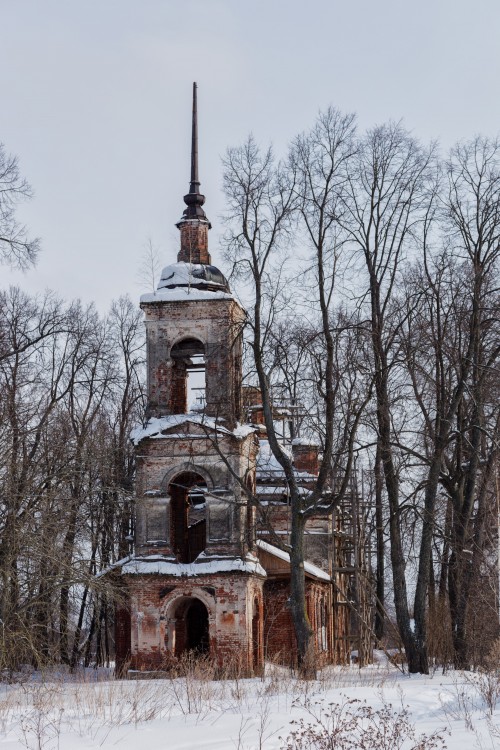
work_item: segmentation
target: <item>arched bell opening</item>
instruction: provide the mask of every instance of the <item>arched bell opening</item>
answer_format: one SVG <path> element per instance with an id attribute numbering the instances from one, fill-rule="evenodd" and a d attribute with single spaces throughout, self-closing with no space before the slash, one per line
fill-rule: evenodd
<path id="1" fill-rule="evenodd" d="M 178 603 L 171 619 L 173 632 L 171 641 L 173 654 L 177 657 L 181 657 L 184 653 L 189 652 L 198 655 L 207 655 L 210 651 L 209 622 L 209 614 L 206 606 L 200 599 L 193 597 L 183 597 Z"/>
<path id="2" fill-rule="evenodd" d="M 174 414 L 184 414 L 190 411 L 203 411 L 205 407 L 205 393 L 206 389 L 205 372 L 206 368 L 205 361 L 205 348 L 202 342 L 193 338 L 188 338 L 176 343 L 172 348 L 170 354 L 172 362 L 172 383 L 170 399 L 170 411 Z"/>
<path id="3" fill-rule="evenodd" d="M 168 487 L 168 493 L 171 499 L 170 505 L 171 511 L 171 536 L 173 549 L 180 563 L 191 563 L 206 548 L 206 510 L 205 493 L 208 487 L 205 480 L 198 472 L 184 471 L 175 476 L 171 481 Z"/>

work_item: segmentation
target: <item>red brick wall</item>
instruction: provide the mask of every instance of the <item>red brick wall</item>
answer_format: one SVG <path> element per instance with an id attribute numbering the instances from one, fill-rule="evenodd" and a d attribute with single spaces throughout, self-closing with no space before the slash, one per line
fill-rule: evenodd
<path id="1" fill-rule="evenodd" d="M 264 418 L 261 393 L 259 388 L 247 385 L 242 390 L 242 397 L 244 412 L 244 418 L 251 423 L 264 425 Z"/>
<path id="2" fill-rule="evenodd" d="M 173 382 L 175 375 L 170 354 L 173 344 L 186 338 L 196 338 L 205 346 L 206 415 L 228 419 L 227 427 L 232 428 L 241 418 L 241 329 L 244 318 L 243 310 L 233 299 L 189 300 L 185 301 L 151 302 L 141 304 L 146 313 L 148 376 L 148 416 L 161 416 L 174 413 L 186 413 L 185 392 L 178 389 Z"/>
<path id="3" fill-rule="evenodd" d="M 168 408 L 169 413 L 174 414 L 183 414 L 188 411 L 187 396 L 187 374 L 185 365 L 181 362 L 173 361 L 171 371 L 171 382 L 167 392 Z M 160 373 L 158 373 L 158 381 L 160 384 Z"/>
<path id="4" fill-rule="evenodd" d="M 182 629 L 176 629 L 175 620 L 187 598 L 200 599 L 207 609 L 209 617 L 210 654 L 222 669 L 237 668 L 241 674 L 256 674 L 263 669 L 262 624 L 263 603 L 262 579 L 253 576 L 233 574 L 218 574 L 184 580 L 177 577 L 154 575 L 127 576 L 127 584 L 130 592 L 132 616 L 130 633 L 132 643 L 130 664 L 132 669 L 147 670 L 168 667 L 183 648 L 179 640 L 182 636 Z M 257 604 L 259 622 L 255 622 L 253 617 L 255 604 Z M 259 639 L 254 645 L 254 635 Z"/>
<path id="5" fill-rule="evenodd" d="M 178 254 L 178 262 L 199 263 L 209 265 L 211 264 L 211 259 L 208 250 L 208 224 L 195 222 L 183 222 L 180 227 L 181 248 Z"/>
<path id="6" fill-rule="evenodd" d="M 317 445 L 297 444 L 293 443 L 292 448 L 293 460 L 296 470 L 300 472 L 306 472 L 313 475 L 317 475 L 319 470 L 319 465 L 318 461 L 319 449 Z"/>
<path id="7" fill-rule="evenodd" d="M 297 655 L 297 647 L 293 624 L 288 603 L 290 593 L 289 580 L 277 579 L 266 581 L 264 585 L 264 646 L 266 659 L 295 667 Z M 333 610 L 331 596 L 331 585 L 326 583 L 306 581 L 306 591 L 307 611 L 310 623 L 314 631 L 314 644 L 318 666 L 334 662 L 333 633 Z M 319 620 L 320 604 L 325 601 L 327 616 L 326 629 L 327 649 L 323 650 L 321 642 L 321 624 Z"/>

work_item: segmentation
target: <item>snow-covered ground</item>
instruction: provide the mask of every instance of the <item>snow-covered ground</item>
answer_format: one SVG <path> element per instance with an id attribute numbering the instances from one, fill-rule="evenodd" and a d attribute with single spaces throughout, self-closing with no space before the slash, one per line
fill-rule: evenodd
<path id="1" fill-rule="evenodd" d="M 186 750 L 192 748 L 222 750 L 262 750 L 344 748 L 424 750 L 445 747 L 455 750 L 493 750 L 500 747 L 500 694 L 497 707 L 490 709 L 500 690 L 500 678 L 487 680 L 474 675 L 450 672 L 429 677 L 405 675 L 383 662 L 360 670 L 355 667 L 325 669 L 316 682 L 298 681 L 284 669 L 269 668 L 264 679 L 216 681 L 192 676 L 176 679 L 118 681 L 101 674 L 89 673 L 78 679 L 53 676 L 0 685 L 0 749 L 27 748 L 37 750 L 76 750 L 82 748 L 118 748 L 122 750 Z M 319 735 L 337 731 L 337 743 L 320 744 Z M 421 744 L 421 734 L 435 735 L 434 741 Z M 375 744 L 382 733 L 386 744 Z M 363 735 L 356 734 L 361 724 Z M 391 733 L 397 738 L 389 741 Z"/>

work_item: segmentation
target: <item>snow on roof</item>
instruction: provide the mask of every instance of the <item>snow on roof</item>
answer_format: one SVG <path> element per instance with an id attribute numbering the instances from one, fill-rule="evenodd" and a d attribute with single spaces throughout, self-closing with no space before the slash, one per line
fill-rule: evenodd
<path id="1" fill-rule="evenodd" d="M 276 485 L 262 485 L 260 484 L 256 486 L 256 494 L 277 495 L 287 495 L 287 486 L 282 484 Z"/>
<path id="2" fill-rule="evenodd" d="M 183 262 L 177 262 L 163 268 L 157 291 L 141 295 L 140 302 L 146 304 L 167 301 L 188 301 L 222 299 L 233 300 L 241 306 L 238 300 L 229 290 L 227 281 L 219 269 L 211 265 Z"/>
<path id="3" fill-rule="evenodd" d="M 217 573 L 232 572 L 242 572 L 261 575 L 265 578 L 266 572 L 255 556 L 248 554 L 245 559 L 238 558 L 216 559 L 211 560 L 202 552 L 197 559 L 204 561 L 187 564 L 172 562 L 160 556 L 150 556 L 143 558 L 133 558 L 121 564 L 122 574 L 132 575 L 139 574 L 152 574 L 169 575 L 177 577 L 187 576 L 192 577 Z"/>
<path id="4" fill-rule="evenodd" d="M 290 555 L 265 541 L 259 538 L 256 543 L 258 548 L 286 562 L 290 563 Z M 331 578 L 327 573 L 317 566 L 304 560 L 304 571 L 317 578 L 330 582 Z"/>
<path id="5" fill-rule="evenodd" d="M 281 480 L 285 481 L 285 473 L 283 468 L 274 455 L 269 444 L 269 441 L 261 439 L 259 442 L 260 449 L 257 459 L 257 480 L 267 478 L 270 480 Z M 318 477 L 307 472 L 300 472 L 294 469 L 294 473 L 298 481 L 313 481 Z M 288 456 L 291 461 L 293 461 L 293 455 L 283 446 L 281 446 L 283 453 Z"/>
<path id="6" fill-rule="evenodd" d="M 180 287 L 172 289 L 160 289 L 153 293 L 147 293 L 140 296 L 140 303 L 153 303 L 165 301 L 189 301 L 221 299 L 233 300 L 240 304 L 233 294 L 219 291 L 214 291 L 191 288 Z"/>
<path id="7" fill-rule="evenodd" d="M 162 437 L 161 433 L 166 430 L 186 423 L 200 424 L 208 429 L 228 433 L 229 431 L 213 419 L 201 414 L 195 412 L 178 415 L 171 415 L 158 418 L 150 418 L 144 427 L 138 426 L 132 429 L 129 437 L 136 446 L 142 440 L 149 437 Z"/>
<path id="8" fill-rule="evenodd" d="M 233 435 L 239 439 L 243 439 L 249 435 L 258 431 L 257 427 L 255 425 L 245 424 L 240 424 L 238 423 L 236 428 L 233 431 Z"/>
<path id="9" fill-rule="evenodd" d="M 282 482 L 277 485 L 257 484 L 255 492 L 256 496 L 267 495 L 273 495 L 284 496 L 288 494 L 287 489 L 287 485 Z M 299 486 L 298 489 L 299 494 L 304 497 L 307 497 L 311 492 L 308 488 Z"/>
<path id="10" fill-rule="evenodd" d="M 238 425 L 233 432 L 224 427 L 218 420 L 196 412 L 188 412 L 190 413 L 179 415 L 171 415 L 158 418 L 150 418 L 144 427 L 138 426 L 133 429 L 130 434 L 131 441 L 137 446 L 141 440 L 148 438 L 165 438 L 170 436 L 163 435 L 164 431 L 186 423 L 191 423 L 200 425 L 208 430 L 220 432 L 226 434 L 232 434 L 238 439 L 242 440 L 250 434 L 255 432 L 255 428 L 249 425 Z"/>
<path id="11" fill-rule="evenodd" d="M 284 477 L 285 476 L 283 468 L 274 455 L 269 444 L 269 440 L 260 440 L 259 443 L 260 448 L 257 460 L 257 477 L 271 474 L 276 477 L 280 476 Z M 292 455 L 282 446 L 283 451 L 292 461 Z"/>
<path id="12" fill-rule="evenodd" d="M 173 264 L 170 264 L 162 269 L 160 280 L 158 284 L 158 289 L 180 286 L 195 286 L 206 281 L 206 265 L 197 263 L 190 263 L 181 261 Z M 216 275 L 211 280 L 212 285 L 219 285 L 223 288 L 228 284 L 220 271 L 214 267 L 208 266 L 209 269 L 213 269 Z"/>
<path id="13" fill-rule="evenodd" d="M 292 445 L 314 447 L 320 447 L 320 443 L 316 439 L 312 438 L 295 437 L 292 441 Z"/>

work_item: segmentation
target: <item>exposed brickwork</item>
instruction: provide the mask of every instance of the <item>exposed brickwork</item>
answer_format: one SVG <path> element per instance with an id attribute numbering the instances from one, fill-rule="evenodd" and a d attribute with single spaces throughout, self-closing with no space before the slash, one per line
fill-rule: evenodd
<path id="1" fill-rule="evenodd" d="M 163 439 L 154 438 L 142 440 L 137 452 L 136 493 L 138 497 L 136 515 L 136 552 L 141 555 L 162 553 L 184 562 L 189 561 L 178 557 L 182 545 L 178 536 L 186 531 L 186 513 L 178 503 L 187 502 L 184 491 L 179 501 L 176 485 L 187 486 L 193 484 L 187 475 L 197 475 L 207 488 L 206 505 L 207 530 L 204 548 L 209 554 L 244 556 L 249 550 L 254 536 L 246 525 L 253 522 L 254 514 L 248 511 L 248 501 L 238 482 L 234 480 L 227 462 L 235 473 L 243 477 L 255 474 L 255 461 L 258 445 L 252 433 L 242 440 L 224 433 L 207 433 L 203 426 L 186 423 L 166 431 Z M 226 519 L 226 532 L 219 525 Z M 227 458 L 221 461 L 220 452 Z M 172 503 L 176 503 L 176 509 L 172 511 Z M 157 536 L 152 537 L 152 526 Z"/>
<path id="2" fill-rule="evenodd" d="M 155 417 L 186 414 L 186 372 L 191 356 L 203 354 L 205 363 L 206 398 L 205 415 L 220 422 L 221 430 L 184 420 L 166 426 L 161 435 L 144 438 L 137 447 L 135 553 L 142 557 L 162 555 L 170 564 L 190 564 L 203 552 L 211 559 L 244 560 L 255 544 L 255 515 L 235 475 L 254 486 L 258 442 L 252 432 L 242 438 L 230 432 L 241 418 L 241 341 L 244 312 L 234 298 L 217 296 L 201 299 L 193 295 L 193 299 L 181 302 L 165 300 L 143 303 L 146 318 L 148 386 L 148 416 Z M 130 664 L 133 669 L 163 668 L 189 650 L 211 654 L 222 668 L 235 667 L 243 674 L 256 674 L 263 669 L 263 576 L 242 571 L 198 575 L 193 569 L 193 576 L 140 574 L 124 576 L 130 597 Z M 184 222 L 180 224 L 182 246 L 179 260 L 210 263 L 206 242 L 208 227 Z M 203 518 L 191 503 L 189 487 L 203 487 L 204 494 Z"/>
<path id="3" fill-rule="evenodd" d="M 317 476 L 319 469 L 319 448 L 317 445 L 304 443 L 300 443 L 293 441 L 292 448 L 293 462 L 297 471 L 301 472 L 305 472 L 312 475 Z"/>
<path id="4" fill-rule="evenodd" d="M 296 666 L 297 648 L 292 618 L 289 606 L 290 587 L 288 579 L 273 578 L 266 581 L 264 587 L 264 628 L 265 658 L 273 661 L 292 666 Z M 313 642 L 317 667 L 334 661 L 333 632 L 331 586 L 326 582 L 319 582 L 308 580 L 306 586 L 307 614 L 314 633 Z"/>
<path id="5" fill-rule="evenodd" d="M 211 259 L 208 250 L 208 237 L 209 223 L 206 221 L 200 221 L 195 219 L 182 221 L 179 225 L 181 246 L 177 258 L 179 262 L 185 262 L 209 265 L 211 264 Z"/>
<path id="6" fill-rule="evenodd" d="M 252 424 L 264 425 L 265 423 L 260 389 L 256 387 L 246 385 L 243 390 L 243 404 L 245 419 Z"/>
<path id="7" fill-rule="evenodd" d="M 206 405 L 205 410 L 207 415 L 225 420 L 230 427 L 241 421 L 241 374 L 242 328 L 245 318 L 244 312 L 238 303 L 231 298 L 202 300 L 142 303 L 146 316 L 148 389 L 148 416 L 159 416 L 186 412 L 186 395 L 179 381 L 184 377 L 180 370 L 175 371 L 174 364 L 170 354 L 173 346 L 186 339 L 197 339 L 202 346 L 205 354 Z"/>
<path id="8" fill-rule="evenodd" d="M 194 600 L 202 602 L 208 613 L 209 653 L 223 669 L 237 668 L 242 674 L 254 674 L 262 668 L 263 642 L 261 615 L 263 608 L 262 579 L 256 576 L 220 573 L 188 580 L 175 577 L 152 575 L 130 576 L 126 577 L 131 603 L 131 633 L 130 668 L 140 670 L 167 667 L 183 652 L 189 634 L 184 622 L 189 612 L 189 606 Z"/>

